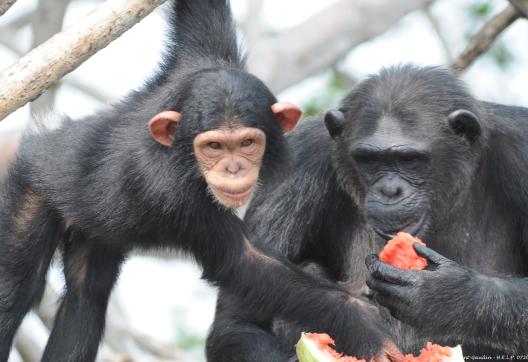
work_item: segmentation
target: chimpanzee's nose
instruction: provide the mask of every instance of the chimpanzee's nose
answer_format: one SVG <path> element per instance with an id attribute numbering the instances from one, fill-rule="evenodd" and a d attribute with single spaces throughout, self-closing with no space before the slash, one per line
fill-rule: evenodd
<path id="1" fill-rule="evenodd" d="M 237 162 L 229 162 L 226 168 L 226 171 L 231 174 L 237 174 L 240 170 L 242 168 L 240 164 Z"/>
<path id="2" fill-rule="evenodd" d="M 380 186 L 380 191 L 382 195 L 388 198 L 397 198 L 401 196 L 403 192 L 403 188 L 401 186 L 392 184 L 388 184 L 381 187 Z"/>
<path id="3" fill-rule="evenodd" d="M 394 201 L 403 197 L 404 196 L 405 186 L 403 182 L 400 178 L 396 177 L 388 178 L 390 177 L 386 177 L 381 180 L 377 182 L 376 186 L 377 192 L 382 198 L 389 200 Z"/>

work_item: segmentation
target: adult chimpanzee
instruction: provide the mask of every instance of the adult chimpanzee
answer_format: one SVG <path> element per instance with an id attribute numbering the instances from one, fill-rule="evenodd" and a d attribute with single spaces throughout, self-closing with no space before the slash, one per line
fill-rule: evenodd
<path id="1" fill-rule="evenodd" d="M 528 188 L 524 183 L 528 178 L 528 109 L 476 101 L 455 77 L 446 70 L 432 67 L 421 68 L 408 65 L 386 69 L 359 84 L 343 101 L 339 110 L 328 112 L 323 120 L 319 118 L 305 121 L 288 138 L 296 153 L 295 170 L 280 186 L 265 190 L 256 197 L 246 216 L 251 241 L 271 246 L 294 262 L 324 272 L 330 280 L 345 283 L 359 295 L 372 296 L 364 281 L 375 291 L 375 299 L 388 308 L 403 324 L 391 317 L 384 308 L 379 308 L 399 347 L 413 353 L 429 339 L 442 344 L 462 343 L 467 354 L 502 351 L 512 354 L 528 352 L 528 279 L 527 236 Z M 224 289 L 219 298 L 215 323 L 208 340 L 208 355 L 211 361 L 227 361 L 222 355 L 237 356 L 237 361 L 268 361 L 243 357 L 248 350 L 277 355 L 276 361 L 287 361 L 292 354 L 292 342 L 304 326 L 281 328 L 284 324 L 240 315 L 233 296 Z M 386 239 L 399 230 L 405 230 L 418 236 L 443 256 L 425 247 L 416 247 L 417 251 L 431 261 L 426 271 L 401 271 L 382 263 L 373 255 L 367 258 L 371 276 L 363 264 L 366 256 L 380 251 Z"/>
<path id="2" fill-rule="evenodd" d="M 1 191 L 0 226 L 0 361 L 6 361 L 15 331 L 24 315 L 41 294 L 47 269 L 56 248 L 62 249 L 67 290 L 43 357 L 44 361 L 90 361 L 94 359 L 103 328 L 108 297 L 125 256 L 133 248 L 174 247 L 193 256 L 203 268 L 205 278 L 239 296 L 250 312 L 265 318 L 277 316 L 294 321 L 306 321 L 316 329 L 337 331 L 338 337 L 347 350 L 386 361 L 393 347 L 379 325 L 378 317 L 360 309 L 359 302 L 343 289 L 304 273 L 295 266 L 268 256 L 248 243 L 242 223 L 232 210 L 246 203 L 259 183 L 264 185 L 286 174 L 289 150 L 281 133 L 294 127 L 300 115 L 298 107 L 277 101 L 264 84 L 244 71 L 244 61 L 239 52 L 228 0 L 191 0 L 173 2 L 168 52 L 158 73 L 141 89 L 132 93 L 119 103 L 76 122 L 67 119 L 60 129 L 26 137 Z M 349 337 L 350 325 L 358 336 Z"/>

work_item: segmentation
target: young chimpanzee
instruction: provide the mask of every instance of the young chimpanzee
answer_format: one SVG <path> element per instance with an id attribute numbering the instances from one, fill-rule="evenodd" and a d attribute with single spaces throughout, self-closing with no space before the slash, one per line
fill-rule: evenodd
<path id="1" fill-rule="evenodd" d="M 26 136 L 1 190 L 0 227 L 0 361 L 6 361 L 15 331 L 31 305 L 40 299 L 50 259 L 58 247 L 62 252 L 67 290 L 56 317 L 55 324 L 44 353 L 43 361 L 89 361 L 94 360 L 103 329 L 108 298 L 124 259 L 132 248 L 176 248 L 194 257 L 203 268 L 204 278 L 236 295 L 246 307 L 246 312 L 263 320 L 277 317 L 307 324 L 316 331 L 330 331 L 347 352 L 384 361 L 395 351 L 390 339 L 379 327 L 377 316 L 362 308 L 359 302 L 342 289 L 308 275 L 292 265 L 269 256 L 249 244 L 245 237 L 244 226 L 232 210 L 246 204 L 260 183 L 264 185 L 283 176 L 288 164 L 288 149 L 281 133 L 295 126 L 301 112 L 291 104 L 278 102 L 262 82 L 244 71 L 244 61 L 239 52 L 228 0 L 174 1 L 170 16 L 169 48 L 159 71 L 138 91 L 133 92 L 119 103 L 78 121 L 66 120 L 60 129 Z"/>

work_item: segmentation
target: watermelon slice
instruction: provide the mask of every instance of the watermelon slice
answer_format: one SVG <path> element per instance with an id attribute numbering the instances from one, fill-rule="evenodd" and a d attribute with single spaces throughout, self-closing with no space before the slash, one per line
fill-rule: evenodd
<path id="1" fill-rule="evenodd" d="M 418 356 L 414 356 L 411 354 L 405 355 L 403 362 L 464 362 L 464 360 L 461 346 L 459 345 L 453 348 L 449 347 L 444 347 L 427 341 L 426 347 L 423 348 Z"/>
<path id="2" fill-rule="evenodd" d="M 296 346 L 296 351 L 299 362 L 365 362 L 365 360 L 343 355 L 334 350 L 331 346 L 336 346 L 334 341 L 327 333 L 305 333 L 303 332 Z"/>
<path id="3" fill-rule="evenodd" d="M 401 269 L 424 269 L 427 265 L 427 259 L 419 256 L 413 248 L 413 243 L 417 242 L 418 243 L 425 246 L 425 244 L 419 239 L 405 232 L 399 232 L 393 239 L 389 240 L 379 255 L 380 260 Z"/>
<path id="4" fill-rule="evenodd" d="M 327 333 L 305 333 L 303 332 L 299 341 L 296 346 L 296 351 L 299 362 L 365 362 L 365 360 L 341 354 L 334 350 L 331 346 L 335 345 L 334 341 Z M 464 362 L 462 350 L 460 345 L 453 348 L 449 347 L 444 347 L 427 341 L 427 346 L 423 348 L 418 356 L 414 356 L 411 354 L 404 356 L 402 360 L 396 362 Z"/>

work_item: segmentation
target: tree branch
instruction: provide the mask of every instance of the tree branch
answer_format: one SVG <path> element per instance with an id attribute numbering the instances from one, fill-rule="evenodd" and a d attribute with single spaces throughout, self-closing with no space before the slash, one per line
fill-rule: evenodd
<path id="1" fill-rule="evenodd" d="M 108 101 L 112 98 L 110 94 L 104 90 L 94 87 L 86 82 L 82 81 L 76 77 L 73 74 L 69 76 L 59 80 L 66 85 L 73 87 L 98 101 L 104 103 Z M 9 30 L 11 26 L 0 28 L 0 43 L 19 56 L 22 56 L 24 53 L 17 41 L 11 36 L 7 36 L 10 32 Z"/>
<path id="2" fill-rule="evenodd" d="M 452 62 L 453 57 L 450 47 L 449 43 L 442 30 L 438 19 L 432 14 L 430 5 L 426 5 L 422 9 L 432 28 L 438 39 L 439 40 L 445 55 L 446 63 Z"/>
<path id="3" fill-rule="evenodd" d="M 510 3 L 521 13 L 523 17 L 528 18 L 528 0 L 509 0 Z"/>
<path id="4" fill-rule="evenodd" d="M 5 23 L 0 29 L 3 31 L 4 29 L 8 30 L 12 29 L 15 31 L 28 24 L 31 20 L 32 16 L 32 12 L 26 9 L 23 13 L 6 22 Z"/>
<path id="5" fill-rule="evenodd" d="M 16 1 L 17 0 L 0 0 L 0 16 L 2 16 Z"/>
<path id="6" fill-rule="evenodd" d="M 261 16 L 263 5 L 263 0 L 249 0 L 247 3 L 247 7 L 248 7 L 246 15 L 241 25 L 241 26 L 244 31 L 245 38 L 250 45 L 257 41 L 261 36 L 263 32 L 263 25 L 261 20 Z"/>
<path id="7" fill-rule="evenodd" d="M 343 57 L 355 46 L 384 32 L 394 25 L 406 14 L 431 2 L 431 0 L 380 0 L 362 1 L 340 0 L 323 10 L 306 21 L 276 36 L 264 39 L 250 52 L 249 63 L 249 69 L 266 82 L 274 92 L 278 92 L 334 64 Z"/>
<path id="8" fill-rule="evenodd" d="M 489 49 L 497 37 L 509 26 L 520 17 L 520 14 L 515 7 L 510 4 L 486 23 L 472 38 L 466 48 L 450 65 L 451 69 L 456 72 L 461 72 L 467 69 L 477 57 Z"/>
<path id="9" fill-rule="evenodd" d="M 34 313 L 30 313 L 24 319 L 19 329 L 15 338 L 15 345 L 24 362 L 36 362 L 40 361 L 41 355 L 44 349 L 47 340 L 49 336 L 49 332 L 42 322 Z"/>
<path id="10" fill-rule="evenodd" d="M 138 335 L 130 326 L 124 315 L 117 295 L 113 295 L 110 299 L 107 312 L 105 333 L 103 343 L 99 354 L 98 361 L 118 361 L 120 357 L 127 361 L 133 360 L 125 356 L 133 356 L 139 360 L 173 361 L 174 362 L 186 359 L 180 356 L 181 352 L 176 349 L 159 346 L 147 337 L 142 335 Z M 51 329 L 53 325 L 58 306 L 59 295 L 53 287 L 48 282 L 43 295 L 42 300 L 36 308 L 35 312 L 45 326 Z"/>
<path id="11" fill-rule="evenodd" d="M 38 4 L 37 9 L 33 17 L 31 26 L 33 35 L 32 48 L 36 48 L 36 47 L 61 30 L 66 10 L 70 0 L 40 0 Z M 44 110 L 52 108 L 55 102 L 56 91 L 58 87 L 59 83 L 58 83 L 43 93 L 40 97 L 30 104 L 30 110 L 32 114 L 36 114 Z"/>
<path id="12" fill-rule="evenodd" d="M 0 120 L 15 110 L 38 97 L 42 92 L 54 84 L 62 77 L 76 68 L 92 55 L 104 47 L 131 27 L 166 0 L 107 0 L 84 18 L 53 37 L 40 46 L 33 50 L 13 65 L 0 74 Z"/>

